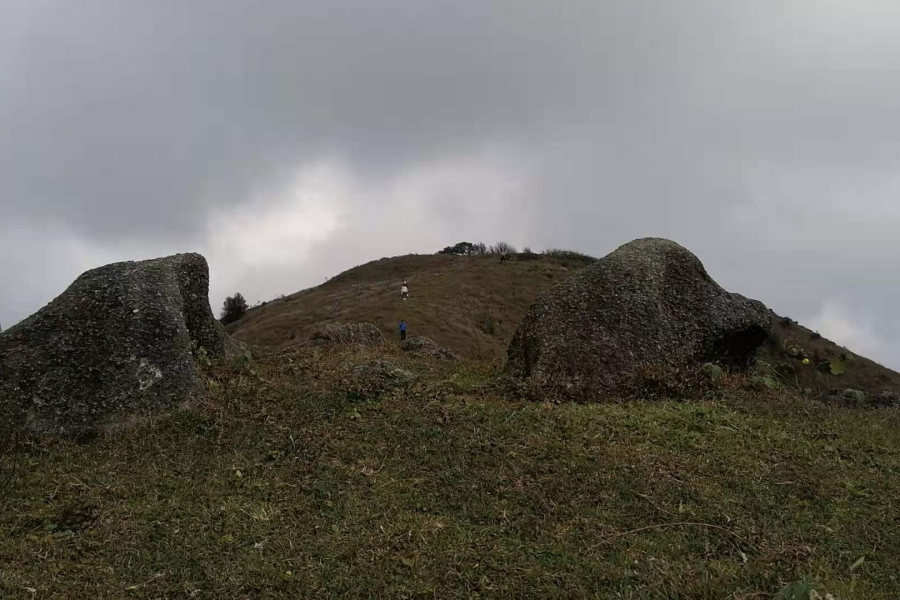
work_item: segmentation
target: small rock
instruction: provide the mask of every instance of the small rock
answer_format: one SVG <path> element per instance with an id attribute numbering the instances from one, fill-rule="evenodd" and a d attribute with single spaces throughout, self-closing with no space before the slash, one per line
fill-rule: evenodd
<path id="1" fill-rule="evenodd" d="M 400 348 L 404 351 L 414 352 L 427 355 L 437 359 L 458 361 L 460 357 L 451 350 L 440 346 L 430 338 L 422 336 L 416 336 L 403 341 Z"/>
<path id="2" fill-rule="evenodd" d="M 344 345 L 356 344 L 362 346 L 375 346 L 383 344 L 385 340 L 383 334 L 375 325 L 368 323 L 358 323 L 354 324 L 330 325 L 322 327 L 314 333 L 310 339 L 310 343 L 315 346 Z"/>
<path id="3" fill-rule="evenodd" d="M 374 399 L 391 390 L 406 387 L 414 383 L 418 378 L 415 374 L 399 367 L 390 361 L 386 360 L 375 360 L 353 366 L 350 371 L 348 385 L 348 396 L 357 399 Z"/>

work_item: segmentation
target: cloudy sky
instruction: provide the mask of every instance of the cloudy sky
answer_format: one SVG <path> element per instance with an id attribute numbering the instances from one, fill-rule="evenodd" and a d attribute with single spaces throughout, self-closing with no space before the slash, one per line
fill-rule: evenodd
<path id="1" fill-rule="evenodd" d="M 309 287 L 355 264 L 390 255 L 431 252 L 462 239 L 571 248 L 601 256 L 634 237 L 667 236 L 695 251 L 723 286 L 756 298 L 862 353 L 900 369 L 900 83 L 900 1 L 868 0 L 305 0 L 3 0 L 0 4 L 0 322 L 5 327 L 39 309 L 88 267 L 185 251 L 200 251 L 210 259 L 213 307 L 238 289 L 252 302 Z"/>

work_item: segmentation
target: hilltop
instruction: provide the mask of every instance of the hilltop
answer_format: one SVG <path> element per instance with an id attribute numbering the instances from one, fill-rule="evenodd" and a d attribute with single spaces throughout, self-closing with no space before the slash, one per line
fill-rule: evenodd
<path id="1" fill-rule="evenodd" d="M 535 297 L 590 264 L 592 259 L 568 255 L 501 262 L 495 257 L 409 256 L 375 261 L 342 274 L 323 285 L 258 307 L 230 326 L 237 337 L 255 345 L 251 353 L 208 352 L 205 340 L 161 341 L 159 349 L 191 355 L 191 380 L 202 392 L 182 410 L 137 410 L 123 425 L 72 438 L 50 434 L 10 437 L 0 421 L 0 597 L 16 598 L 322 597 L 475 598 L 562 597 L 787 599 L 900 597 L 899 522 L 894 515 L 900 465 L 900 410 L 827 401 L 802 389 L 803 383 L 851 385 L 874 391 L 895 385 L 897 374 L 857 356 L 843 375 L 821 375 L 801 357 L 819 362 L 844 350 L 772 312 L 773 328 L 756 368 L 712 375 L 706 368 L 646 370 L 629 391 L 611 391 L 605 402 L 558 402 L 538 396 L 503 367 L 505 345 Z M 135 333 L 184 323 L 187 338 L 221 328 L 207 312 L 206 291 L 187 288 L 163 302 L 141 273 L 168 274 L 162 267 L 185 259 L 171 258 L 139 265 L 115 265 L 87 274 L 132 273 L 110 296 Z M 108 310 L 68 311 L 71 329 L 90 325 L 99 337 L 56 360 L 78 374 L 77 361 L 102 359 L 121 329 L 102 333 Z M 327 323 L 373 321 L 390 337 L 399 318 L 408 319 L 413 334 L 427 335 L 461 354 L 404 351 L 371 326 L 322 328 Z M 52 318 L 68 301 L 56 304 L 0 337 L 3 344 L 41 342 L 30 330 L 51 331 Z M 138 364 L 129 390 L 152 393 L 155 385 Z M 80 381 L 86 402 L 104 390 L 104 376 Z M 70 290 L 96 297 L 89 275 Z M 404 303 L 397 292 L 404 277 L 413 295 Z M 199 281 L 172 271 L 172 285 Z M 145 326 L 144 313 L 171 316 Z M 0 356 L 18 366 L 22 352 Z M 765 306 L 756 315 L 768 326 Z M 319 343 L 305 343 L 314 329 Z"/>
<path id="2" fill-rule="evenodd" d="M 373 261 L 341 273 L 322 285 L 287 296 L 248 310 L 244 318 L 228 327 L 228 331 L 237 338 L 250 344 L 279 348 L 285 348 L 308 338 L 319 325 L 335 323 L 370 322 L 379 327 L 389 338 L 395 335 L 398 322 L 404 318 L 410 326 L 410 335 L 423 335 L 468 357 L 490 360 L 503 357 L 508 342 L 532 301 L 543 291 L 561 282 L 589 263 L 590 258 L 554 257 L 508 261 L 501 264 L 498 256 L 407 255 Z M 410 283 L 410 298 L 404 302 L 399 295 L 400 284 L 405 279 Z"/>
<path id="3" fill-rule="evenodd" d="M 341 273 L 324 284 L 250 308 L 244 317 L 226 328 L 234 337 L 249 344 L 282 349 L 307 340 L 317 328 L 325 324 L 367 322 L 375 324 L 390 340 L 395 334 L 400 319 L 408 321 L 411 335 L 423 335 L 471 359 L 491 361 L 505 359 L 507 346 L 530 304 L 543 292 L 564 281 L 593 261 L 590 257 L 572 253 L 561 255 L 517 255 L 502 265 L 498 256 L 409 255 L 376 260 Z M 801 390 L 807 387 L 820 394 L 832 387 L 849 388 L 875 393 L 885 390 L 900 392 L 900 374 L 862 356 L 854 355 L 852 365 L 839 377 L 818 373 L 815 367 L 836 359 L 848 350 L 791 319 L 772 312 L 773 333 L 759 352 L 759 359 L 772 367 L 773 374 L 779 381 Z M 786 350 L 791 347 L 801 347 L 813 365 L 790 358 Z M 410 283 L 411 295 L 405 303 L 399 297 L 399 285 L 405 278 Z"/>

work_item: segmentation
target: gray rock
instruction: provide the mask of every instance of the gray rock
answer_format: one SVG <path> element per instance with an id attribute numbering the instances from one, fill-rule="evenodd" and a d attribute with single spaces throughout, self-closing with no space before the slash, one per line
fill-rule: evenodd
<path id="1" fill-rule="evenodd" d="M 314 346 L 347 345 L 355 344 L 362 346 L 376 346 L 385 343 L 384 336 L 376 326 L 368 323 L 355 323 L 357 324 L 329 325 L 322 327 L 315 332 L 310 339 L 310 344 Z"/>
<path id="2" fill-rule="evenodd" d="M 350 372 L 348 386 L 348 394 L 351 398 L 362 399 L 374 399 L 391 390 L 409 386 L 417 380 L 417 376 L 413 373 L 401 368 L 388 360 L 375 360 L 353 366 Z"/>
<path id="3" fill-rule="evenodd" d="M 440 346 L 430 338 L 422 336 L 417 336 L 404 340 L 401 344 L 401 350 L 426 355 L 441 360 L 459 361 L 459 357 L 452 350 Z"/>
<path id="4" fill-rule="evenodd" d="M 873 396 L 873 401 L 876 406 L 888 408 L 900 406 L 900 397 L 897 393 L 885 390 Z"/>
<path id="5" fill-rule="evenodd" d="M 0 335 L 0 403 L 20 414 L 28 431 L 75 434 L 116 425 L 129 417 L 188 404 L 204 391 L 195 355 L 201 348 L 208 357 L 223 357 L 245 352 L 242 345 L 232 340 L 213 316 L 208 299 L 209 278 L 207 261 L 199 254 L 183 254 L 152 260 L 111 264 L 83 273 L 67 290 L 40 311 Z"/>
<path id="6" fill-rule="evenodd" d="M 663 239 L 647 238 L 629 242 L 539 297 L 531 306 L 508 347 L 508 367 L 511 374 L 577 399 L 587 399 L 627 384 L 629 375 L 641 364 L 658 363 L 680 365 L 716 362 L 734 369 L 746 367 L 771 331 L 771 313 L 762 303 L 727 292 L 712 280 L 697 257 L 676 243 Z"/>
<path id="7" fill-rule="evenodd" d="M 861 390 L 849 389 L 834 389 L 830 390 L 826 397 L 826 400 L 847 407 L 864 407 L 870 404 L 869 399 L 866 393 Z"/>

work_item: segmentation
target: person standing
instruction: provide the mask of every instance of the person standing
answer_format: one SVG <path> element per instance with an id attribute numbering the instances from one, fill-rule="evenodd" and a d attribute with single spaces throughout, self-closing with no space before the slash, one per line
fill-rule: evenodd
<path id="1" fill-rule="evenodd" d="M 406 280 L 404 280 L 401 286 L 401 296 L 403 300 L 406 300 L 409 294 L 409 290 L 408 285 Z"/>
<path id="2" fill-rule="evenodd" d="M 407 326 L 405 320 L 401 320 L 399 327 L 401 343 L 406 340 Z"/>

